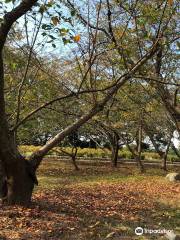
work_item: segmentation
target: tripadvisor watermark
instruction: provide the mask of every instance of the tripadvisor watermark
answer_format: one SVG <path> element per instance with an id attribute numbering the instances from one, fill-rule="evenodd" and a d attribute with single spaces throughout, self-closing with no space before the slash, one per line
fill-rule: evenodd
<path id="1" fill-rule="evenodd" d="M 166 234 L 174 232 L 172 231 L 174 230 L 160 229 L 149 229 L 140 227 L 136 227 L 135 230 L 135 234 L 141 236 L 139 235 L 148 234 Z"/>

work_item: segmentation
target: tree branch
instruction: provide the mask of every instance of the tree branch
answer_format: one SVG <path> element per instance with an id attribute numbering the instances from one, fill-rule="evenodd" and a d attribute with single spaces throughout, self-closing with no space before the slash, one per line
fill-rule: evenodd
<path id="1" fill-rule="evenodd" d="M 23 0 L 20 4 L 11 11 L 5 14 L 2 22 L 0 26 L 0 51 L 2 51 L 4 45 L 8 34 L 14 22 L 22 16 L 33 7 L 38 0 Z"/>
<path id="2" fill-rule="evenodd" d="M 148 53 L 139 60 L 129 72 L 123 75 L 118 79 L 117 84 L 108 91 L 106 96 L 100 101 L 89 111 L 76 121 L 72 124 L 64 129 L 51 139 L 42 147 L 37 151 L 32 154 L 29 159 L 35 171 L 37 169 L 41 162 L 44 156 L 54 147 L 68 135 L 73 131 L 77 130 L 79 128 L 84 124 L 87 122 L 94 116 L 98 113 L 103 110 L 103 109 L 106 104 L 112 97 L 127 81 L 127 80 L 131 78 L 136 71 L 138 71 L 141 66 L 156 53 L 157 49 L 157 45 L 159 40 L 158 38 L 157 40 L 153 45 Z"/>

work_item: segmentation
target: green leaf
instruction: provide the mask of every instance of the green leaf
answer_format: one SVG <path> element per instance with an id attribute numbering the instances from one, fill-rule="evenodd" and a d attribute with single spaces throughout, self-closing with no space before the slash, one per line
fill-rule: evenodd
<path id="1" fill-rule="evenodd" d="M 51 40 L 47 41 L 47 43 L 49 43 L 53 42 L 52 38 Z"/>
<path id="2" fill-rule="evenodd" d="M 60 30 L 59 28 L 60 36 L 65 36 L 69 31 L 69 29 L 61 28 Z"/>
<path id="3" fill-rule="evenodd" d="M 49 35 L 50 38 L 54 40 L 57 38 L 52 35 Z"/>
<path id="4" fill-rule="evenodd" d="M 47 36 L 47 33 L 44 32 L 40 35 L 44 36 Z"/>
<path id="5" fill-rule="evenodd" d="M 51 25 L 45 24 L 43 24 L 42 27 L 42 29 L 47 30 L 51 30 L 52 29 Z"/>
<path id="6" fill-rule="evenodd" d="M 76 10 L 72 10 L 71 12 L 71 16 L 75 16 L 76 12 Z"/>
<path id="7" fill-rule="evenodd" d="M 64 45 L 65 45 L 71 42 L 70 39 L 62 38 Z"/>

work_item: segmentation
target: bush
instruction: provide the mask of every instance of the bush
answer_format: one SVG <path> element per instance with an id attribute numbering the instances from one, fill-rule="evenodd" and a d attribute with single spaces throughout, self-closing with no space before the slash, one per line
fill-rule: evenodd
<path id="1" fill-rule="evenodd" d="M 180 162 L 180 157 L 179 159 L 176 155 L 170 154 L 168 156 L 168 160 L 173 163 L 174 162 Z"/>
<path id="2" fill-rule="evenodd" d="M 82 148 L 84 149 L 78 148 L 77 155 L 79 157 L 101 158 L 111 158 L 111 151 L 107 149 L 103 149 L 99 148 L 95 149 L 91 148 Z M 20 152 L 25 155 L 29 155 L 40 148 L 39 146 L 25 145 L 20 145 L 19 148 Z M 158 153 L 152 152 L 146 152 L 141 154 L 143 155 L 141 156 L 142 160 L 146 159 L 147 160 L 155 160 L 160 159 L 160 157 Z M 123 159 L 133 159 L 133 156 L 131 152 L 130 152 L 126 149 L 122 149 L 118 151 L 118 156 Z M 55 148 L 51 150 L 48 154 L 49 155 L 56 155 L 65 156 L 66 154 L 60 151 L 61 148 L 59 147 L 55 147 Z M 174 154 L 169 154 L 168 156 L 168 160 L 172 162 L 176 161 L 180 161 L 177 156 L 173 155 Z M 71 147 L 64 147 L 61 149 L 63 149 L 69 153 L 71 153 L 72 149 Z M 59 154 L 54 151 L 54 150 L 58 150 L 60 152 Z"/>
<path id="3" fill-rule="evenodd" d="M 158 153 L 152 152 L 145 152 L 147 153 L 143 154 L 144 155 L 146 160 L 153 160 L 160 159 L 160 157 Z"/>

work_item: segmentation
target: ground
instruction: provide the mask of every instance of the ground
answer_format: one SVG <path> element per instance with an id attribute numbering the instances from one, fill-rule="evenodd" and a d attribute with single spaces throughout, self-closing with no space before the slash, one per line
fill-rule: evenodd
<path id="1" fill-rule="evenodd" d="M 140 236 L 136 236 L 134 232 L 136 227 L 142 227 L 148 229 L 161 229 L 172 230 L 177 233 L 180 233 L 180 183 L 174 183 L 168 182 L 165 178 L 165 174 L 162 170 L 150 168 L 144 174 L 140 174 L 138 169 L 134 166 L 126 165 L 121 165 L 116 169 L 111 168 L 110 165 L 100 164 L 93 165 L 80 163 L 80 171 L 74 171 L 70 163 L 57 160 L 45 160 L 38 171 L 39 186 L 34 190 L 32 205 L 27 208 L 15 206 L 14 207 L 4 206 L 0 205 L 0 239 L 40 239 L 44 240 L 48 239 L 59 240 L 101 240 L 105 239 L 109 240 L 156 239 L 166 239 L 163 235 L 155 234 L 147 234 Z M 175 172 L 179 169 L 171 169 Z"/>

